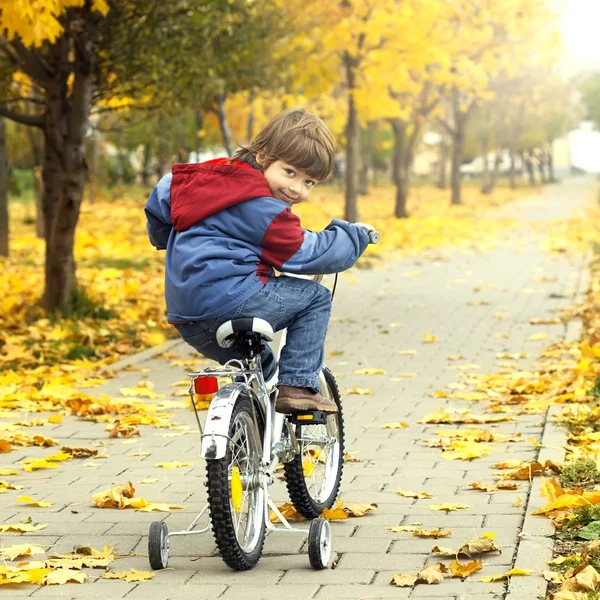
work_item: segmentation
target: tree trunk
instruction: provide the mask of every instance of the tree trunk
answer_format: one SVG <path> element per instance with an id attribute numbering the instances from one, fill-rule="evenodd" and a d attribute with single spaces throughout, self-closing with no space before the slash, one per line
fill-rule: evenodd
<path id="1" fill-rule="evenodd" d="M 440 189 L 446 189 L 447 183 L 447 171 L 446 167 L 447 159 L 447 154 L 448 146 L 446 142 L 446 135 L 443 130 L 440 137 L 439 152 L 438 180 L 437 187 Z"/>
<path id="2" fill-rule="evenodd" d="M 43 165 L 44 188 L 43 201 L 46 247 L 44 306 L 50 312 L 58 311 L 66 315 L 69 311 L 76 284 L 75 279 L 74 241 L 87 172 L 85 157 L 84 138 L 88 127 L 95 57 L 94 42 L 96 35 L 92 23 L 86 20 L 72 51 L 68 42 L 62 38 L 52 47 L 57 73 L 65 73 L 57 65 L 71 62 L 74 76 L 71 86 L 66 85 L 68 73 L 52 80 L 46 89 L 46 106 L 44 132 L 45 143 Z"/>
<path id="3" fill-rule="evenodd" d="M 142 185 L 145 187 L 149 185 L 150 165 L 151 158 L 152 152 L 151 144 L 145 143 L 143 148 L 142 163 L 142 168 L 140 173 L 141 181 Z"/>
<path id="4" fill-rule="evenodd" d="M 484 189 L 482 189 L 482 194 L 490 194 L 493 190 L 495 186 L 497 179 L 500 162 L 501 162 L 500 151 L 498 150 L 495 155 L 494 160 L 494 164 L 493 169 L 489 172 L 488 177 L 488 182 Z"/>
<path id="5" fill-rule="evenodd" d="M 357 197 L 358 183 L 357 179 L 358 171 L 359 139 L 360 132 L 359 127 L 358 116 L 354 98 L 355 82 L 355 67 L 352 57 L 348 54 L 344 52 L 344 63 L 346 72 L 348 91 L 348 113 L 346 129 L 346 171 L 345 175 L 346 179 L 345 202 L 345 219 L 350 222 L 358 222 L 359 216 L 357 202 Z"/>
<path id="6" fill-rule="evenodd" d="M 247 120 L 246 129 L 246 140 L 248 144 L 253 140 L 254 134 L 253 135 L 255 120 L 254 102 L 256 95 L 254 89 L 251 89 L 249 96 L 249 112 Z"/>
<path id="7" fill-rule="evenodd" d="M 531 151 L 525 158 L 525 155 L 522 151 L 521 156 L 522 161 L 528 173 L 529 181 L 530 185 L 535 185 L 535 177 L 534 166 L 532 160 Z"/>
<path id="8" fill-rule="evenodd" d="M 487 133 L 483 133 L 481 139 L 481 148 L 483 160 L 483 165 L 484 169 L 483 171 L 481 184 L 480 193 L 485 194 L 489 193 L 490 177 L 489 167 L 488 160 L 488 137 Z"/>
<path id="9" fill-rule="evenodd" d="M 461 205 L 461 184 L 460 167 L 462 159 L 464 142 L 464 122 L 462 118 L 458 118 L 456 124 L 456 128 L 452 137 L 451 175 L 451 205 Z"/>
<path id="10" fill-rule="evenodd" d="M 195 126 L 194 147 L 195 157 L 196 155 L 195 161 L 196 163 L 200 162 L 199 158 L 201 142 L 201 132 L 203 128 L 203 117 L 201 112 L 199 108 L 194 109 Z"/>
<path id="11" fill-rule="evenodd" d="M 556 181 L 554 170 L 553 161 L 553 144 L 554 140 L 549 140 L 548 145 L 547 159 L 548 165 L 548 169 L 549 181 L 554 184 Z"/>
<path id="12" fill-rule="evenodd" d="M 460 107 L 459 90 L 454 86 L 452 92 L 452 106 L 454 127 L 452 131 L 451 183 L 451 205 L 461 205 L 461 182 L 460 167 L 462 160 L 464 145 L 465 128 L 467 117 L 471 107 L 465 112 L 461 112 Z"/>
<path id="13" fill-rule="evenodd" d="M 406 122 L 400 119 L 389 119 L 391 124 L 394 136 L 394 144 L 392 160 L 392 179 L 396 188 L 396 197 L 394 214 L 396 218 L 408 218 L 406 206 L 408 189 L 405 168 L 406 138 Z"/>
<path id="14" fill-rule="evenodd" d="M 509 185 L 510 189 L 516 189 L 516 183 L 515 162 L 516 154 L 515 150 L 513 146 L 509 150 L 510 162 L 509 181 Z"/>
<path id="15" fill-rule="evenodd" d="M 0 256 L 9 257 L 9 224 L 8 201 L 8 175 L 6 149 L 6 123 L 5 118 L 0 117 Z"/>
<path id="16" fill-rule="evenodd" d="M 538 164 L 538 170 L 540 177 L 540 179 L 542 183 L 546 183 L 546 177 L 544 167 L 544 158 L 543 153 L 541 150 L 538 154 L 537 158 Z"/>
<path id="17" fill-rule="evenodd" d="M 361 166 L 359 170 L 358 185 L 358 195 L 368 195 L 369 192 L 368 187 L 368 173 L 369 169 L 368 162 L 368 157 L 363 153 L 361 156 Z"/>
<path id="18" fill-rule="evenodd" d="M 215 99 L 217 102 L 217 112 L 223 143 L 226 150 L 229 156 L 233 156 L 235 146 L 229 124 L 227 118 L 225 107 L 225 99 L 226 97 L 224 93 L 219 93 L 215 95 Z"/>

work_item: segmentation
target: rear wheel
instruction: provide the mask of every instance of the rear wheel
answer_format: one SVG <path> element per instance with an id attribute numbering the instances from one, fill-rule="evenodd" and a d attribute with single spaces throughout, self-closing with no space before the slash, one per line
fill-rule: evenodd
<path id="1" fill-rule="evenodd" d="M 265 534 L 265 494 L 260 485 L 260 469 L 263 428 L 259 417 L 259 423 L 255 424 L 253 408 L 248 397 L 239 396 L 232 413 L 228 434 L 229 438 L 226 457 L 207 461 L 207 481 L 209 506 L 213 532 L 218 549 L 226 564 L 236 570 L 246 570 L 255 566 L 261 555 Z"/>
<path id="2" fill-rule="evenodd" d="M 339 412 L 327 415 L 326 424 L 297 425 L 295 432 L 300 447 L 300 451 L 291 462 L 284 464 L 284 470 L 289 497 L 297 510 L 305 517 L 312 519 L 319 517 L 325 508 L 329 508 L 334 504 L 340 487 L 343 467 L 344 440 L 343 417 L 339 391 L 334 376 L 328 368 L 322 367 L 326 383 L 325 389 L 320 390 L 321 394 L 335 401 Z"/>

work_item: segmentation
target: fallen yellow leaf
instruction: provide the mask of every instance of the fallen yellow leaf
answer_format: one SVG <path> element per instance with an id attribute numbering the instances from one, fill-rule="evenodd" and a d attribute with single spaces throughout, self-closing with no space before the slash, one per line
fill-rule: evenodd
<path id="1" fill-rule="evenodd" d="M 127 582 L 133 582 L 149 580 L 153 578 L 155 574 L 154 572 L 142 571 L 131 568 L 129 571 L 116 572 L 110 571 L 104 574 L 100 577 L 107 579 L 121 579 Z"/>
<path id="2" fill-rule="evenodd" d="M 481 577 L 479 581 L 486 582 L 491 582 L 500 581 L 508 578 L 512 576 L 526 576 L 530 575 L 533 571 L 529 569 L 524 569 L 514 568 L 502 574 Z"/>
<path id="3" fill-rule="evenodd" d="M 461 503 L 446 503 L 442 504 L 436 505 L 433 504 L 429 505 L 430 510 L 435 511 L 444 511 L 448 512 L 463 509 L 470 508 L 470 505 Z"/>
<path id="4" fill-rule="evenodd" d="M 44 508 L 53 506 L 53 503 L 49 502 L 46 502 L 35 500 L 30 496 L 22 495 L 17 498 L 17 502 L 23 503 L 30 506 L 35 506 Z"/>

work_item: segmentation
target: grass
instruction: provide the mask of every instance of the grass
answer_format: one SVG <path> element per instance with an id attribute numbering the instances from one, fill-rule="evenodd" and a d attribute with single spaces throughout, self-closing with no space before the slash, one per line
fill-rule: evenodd
<path id="1" fill-rule="evenodd" d="M 559 482 L 562 487 L 572 488 L 575 487 L 585 487 L 591 484 L 600 483 L 600 471 L 597 469 L 595 460 L 590 459 L 583 459 L 567 464 L 562 470 L 559 477 Z"/>

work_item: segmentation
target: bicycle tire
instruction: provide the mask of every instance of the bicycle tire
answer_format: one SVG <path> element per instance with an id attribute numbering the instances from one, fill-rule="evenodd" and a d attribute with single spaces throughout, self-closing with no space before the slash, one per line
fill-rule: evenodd
<path id="1" fill-rule="evenodd" d="M 293 460 L 284 464 L 284 471 L 288 493 L 290 499 L 297 511 L 305 517 L 311 519 L 319 517 L 324 509 L 332 507 L 337 497 L 341 483 L 343 471 L 344 439 L 344 427 L 341 400 L 337 383 L 334 376 L 327 367 L 323 367 L 323 372 L 328 388 L 329 397 L 334 400 L 338 408 L 338 412 L 329 415 L 327 419 L 334 419 L 337 429 L 337 440 L 332 450 L 336 455 L 331 457 L 332 461 L 331 468 L 328 476 L 330 478 L 322 495 L 311 493 L 305 473 L 305 451 L 302 446 L 303 428 L 324 428 L 324 425 L 296 425 L 296 436 L 301 446 L 301 452 L 295 455 Z M 316 461 L 317 465 L 320 460 L 318 456 Z M 313 471 L 317 466 L 313 465 Z"/>
<path id="2" fill-rule="evenodd" d="M 213 533 L 219 552 L 225 563 L 231 568 L 238 571 L 246 570 L 255 566 L 260 558 L 264 542 L 266 525 L 264 504 L 266 500 L 264 492 L 258 484 L 258 471 L 261 455 L 261 445 L 264 427 L 258 410 L 258 432 L 248 432 L 248 426 L 253 423 L 254 413 L 250 399 L 245 396 L 239 396 L 233 409 L 228 433 L 229 437 L 226 457 L 207 461 L 207 486 L 209 507 Z M 239 474 L 245 462 L 248 467 L 240 477 L 242 482 L 246 478 L 246 488 L 250 518 L 246 522 L 245 528 L 240 532 L 241 520 L 236 523 L 237 517 L 232 498 L 232 487 L 233 469 L 237 466 Z M 238 456 L 245 453 L 237 443 L 237 438 L 243 438 L 247 441 L 245 456 Z M 247 533 L 251 539 L 247 544 L 241 544 L 239 535 Z M 238 433 L 246 425 L 245 433 Z"/>

